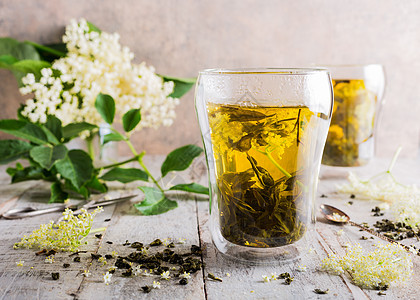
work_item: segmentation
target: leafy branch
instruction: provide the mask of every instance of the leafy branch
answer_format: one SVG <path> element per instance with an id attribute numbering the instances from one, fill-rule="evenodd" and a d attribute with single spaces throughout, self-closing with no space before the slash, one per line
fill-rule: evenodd
<path id="1" fill-rule="evenodd" d="M 130 140 L 130 133 L 141 121 L 140 109 L 131 109 L 122 116 L 123 133 L 117 131 L 113 126 L 115 115 L 115 101 L 110 95 L 99 94 L 94 105 L 104 121 L 109 124 L 112 131 L 102 138 L 102 145 L 111 142 L 125 142 L 134 156 L 125 160 L 98 168 L 94 167 L 93 137 L 99 132 L 98 126 L 87 122 L 73 123 L 63 126 L 60 120 L 54 116 L 49 115 L 45 123 L 38 123 L 32 122 L 21 114 L 22 106 L 18 111 L 18 119 L 0 120 L 0 130 L 17 138 L 13 139 L 0 140 L 0 164 L 5 164 L 21 159 L 29 161 L 24 167 L 19 161 L 14 167 L 8 167 L 7 172 L 11 177 L 13 183 L 28 180 L 42 180 L 51 182 L 51 195 L 49 203 L 64 202 L 71 195 L 87 198 L 93 193 L 97 192 L 102 193 L 107 191 L 106 181 L 118 181 L 124 183 L 139 181 L 149 182 L 154 187 L 140 187 L 145 195 L 145 200 L 134 206 L 144 214 L 157 214 L 165 212 L 176 207 L 178 203 L 165 197 L 165 192 L 175 190 L 203 194 L 208 194 L 208 188 L 202 186 L 195 183 L 179 184 L 164 190 L 155 177 L 147 167 L 144 161 L 145 152 L 138 152 Z M 30 41 L 20 42 L 11 38 L 0 38 L 0 67 L 10 70 L 18 81 L 19 86 L 23 86 L 22 78 L 29 73 L 34 74 L 35 80 L 39 80 L 41 76 L 41 69 L 50 68 L 55 60 L 67 55 L 66 45 L 62 43 L 50 45 L 41 45 Z M 195 145 L 187 145 L 171 152 L 166 159 L 161 168 L 161 178 L 165 177 L 169 172 L 186 170 L 195 158 L 201 154 L 203 150 Z M 174 89 L 170 97 L 181 98 L 195 83 L 195 78 L 179 78 L 159 75 L 163 81 L 173 81 Z M 66 144 L 83 133 L 87 137 L 88 152 L 78 149 L 69 149 Z M 136 168 L 126 168 L 122 166 L 132 162 L 137 162 L 140 167 Z M 87 22 L 90 31 L 101 32 L 95 25 Z"/>
<path id="2" fill-rule="evenodd" d="M 175 190 L 208 195 L 208 188 L 195 183 L 181 184 L 175 185 L 165 190 L 143 162 L 145 152 L 138 153 L 130 140 L 130 133 L 141 121 L 140 109 L 129 110 L 122 118 L 124 133 L 120 133 L 113 126 L 115 115 L 115 102 L 110 95 L 99 94 L 94 105 L 102 117 L 109 125 L 112 132 L 104 136 L 102 143 L 117 142 L 125 142 L 132 152 L 134 157 L 115 163 L 95 168 L 93 164 L 93 158 L 86 152 L 80 149 L 70 150 L 65 145 L 84 131 L 97 132 L 97 126 L 87 123 L 72 123 L 63 127 L 60 120 L 53 116 L 49 116 L 46 124 L 35 124 L 26 119 L 18 120 L 0 120 L 0 130 L 27 141 L 14 139 L 6 140 L 0 140 L 0 163 L 5 164 L 20 159 L 25 159 L 29 161 L 29 166 L 24 167 L 18 162 L 14 168 L 8 168 L 7 172 L 12 178 L 12 183 L 28 180 L 43 180 L 52 182 L 50 203 L 63 202 L 68 198 L 70 193 L 75 193 L 87 199 L 92 192 L 107 192 L 106 181 L 118 181 L 122 183 L 127 183 L 135 181 L 150 181 L 155 185 L 151 187 L 142 186 L 138 188 L 145 194 L 145 200 L 134 206 L 143 214 L 147 215 L 163 213 L 177 207 L 177 202 L 166 197 L 165 192 Z M 181 171 L 187 169 L 195 158 L 204 151 L 196 145 L 187 145 L 171 151 L 161 166 L 161 179 L 173 171 Z M 123 168 L 122 166 L 132 162 L 137 162 L 141 168 Z"/>

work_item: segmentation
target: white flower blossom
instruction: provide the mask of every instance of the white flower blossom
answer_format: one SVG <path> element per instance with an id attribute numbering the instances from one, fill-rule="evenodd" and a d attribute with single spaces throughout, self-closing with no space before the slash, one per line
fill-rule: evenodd
<path id="1" fill-rule="evenodd" d="M 54 115 L 61 120 L 64 125 L 74 122 L 87 122 L 99 125 L 103 122 L 94 105 L 98 93 L 108 94 L 113 97 L 116 103 L 116 113 L 121 116 L 129 110 L 135 108 L 141 108 L 142 119 L 137 129 L 148 127 L 171 126 L 175 117 L 175 108 L 179 103 L 178 99 L 170 97 L 174 87 L 174 82 L 164 82 L 162 78 L 155 74 L 154 68 L 143 63 L 139 64 L 132 64 L 134 56 L 128 48 L 120 45 L 118 34 L 100 33 L 89 30 L 86 20 L 82 19 L 78 23 L 74 20 L 67 26 L 63 40 L 66 45 L 68 52 L 66 56 L 54 61 L 51 68 L 42 68 L 39 82 L 35 81 L 34 74 L 29 74 L 22 79 L 24 85 L 20 90 L 23 95 L 33 93 L 33 99 L 28 99 L 22 114 L 34 122 L 46 123 L 47 115 Z"/>
<path id="2" fill-rule="evenodd" d="M 133 275 L 136 276 L 138 276 L 142 274 L 142 270 L 140 265 L 136 266 L 135 266 L 132 271 L 133 271 Z"/>
<path id="3" fill-rule="evenodd" d="M 156 281 L 153 281 L 153 283 L 152 287 L 155 289 L 160 289 L 161 287 L 161 286 L 160 282 Z"/>
<path id="4" fill-rule="evenodd" d="M 305 265 L 299 265 L 297 268 L 298 271 L 301 272 L 306 272 L 307 270 L 307 266 Z"/>
<path id="5" fill-rule="evenodd" d="M 339 187 L 340 192 L 356 193 L 368 199 L 372 199 L 384 201 L 390 204 L 390 208 L 396 218 L 397 222 L 402 222 L 414 228 L 420 225 L 420 189 L 415 185 L 405 185 L 398 183 L 390 172 L 384 172 L 366 181 L 361 180 L 356 174 L 350 172 L 348 178 L 349 183 Z"/>
<path id="6" fill-rule="evenodd" d="M 186 239 L 184 238 L 179 238 L 177 243 L 180 244 L 185 244 L 186 243 Z"/>
<path id="7" fill-rule="evenodd" d="M 179 277 L 189 279 L 191 278 L 190 273 L 188 273 L 184 272 L 183 274 L 179 275 Z"/>
<path id="8" fill-rule="evenodd" d="M 270 277 L 265 275 L 262 275 L 263 281 L 265 283 L 271 282 L 270 281 Z"/>
<path id="9" fill-rule="evenodd" d="M 161 276 L 161 279 L 169 280 L 171 278 L 170 275 L 169 271 L 167 271 L 163 272 L 160 276 Z"/>
<path id="10" fill-rule="evenodd" d="M 106 272 L 106 275 L 105 273 L 103 279 L 105 284 L 108 285 L 109 285 L 110 281 L 111 283 L 112 274 L 108 272 Z"/>

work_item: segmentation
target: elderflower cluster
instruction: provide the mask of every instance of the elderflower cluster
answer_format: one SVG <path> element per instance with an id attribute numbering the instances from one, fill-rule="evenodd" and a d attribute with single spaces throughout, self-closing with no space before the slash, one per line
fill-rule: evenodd
<path id="1" fill-rule="evenodd" d="M 52 221 L 46 224 L 41 224 L 39 229 L 34 230 L 29 236 L 25 235 L 20 241 L 14 245 L 14 249 L 23 248 L 29 248 L 52 249 L 66 251 L 75 251 L 81 244 L 84 238 L 89 234 L 95 215 L 104 210 L 100 207 L 89 213 L 84 209 L 82 209 L 82 213 L 76 216 L 73 213 L 69 208 L 63 214 L 67 219 L 56 224 Z"/>
<path id="2" fill-rule="evenodd" d="M 148 127 L 156 128 L 162 125 L 170 127 L 175 117 L 175 106 L 179 104 L 179 99 L 170 97 L 174 87 L 174 82 L 164 82 L 162 78 L 155 74 L 154 68 L 143 63 L 139 64 L 132 64 L 134 56 L 127 47 L 122 47 L 119 42 L 119 35 L 102 32 L 90 31 L 87 21 L 82 18 L 79 22 L 72 20 L 63 37 L 63 41 L 66 45 L 68 52 L 66 56 L 54 61 L 51 68 L 42 69 L 40 81 L 36 81 L 34 74 L 29 74 L 22 79 L 24 86 L 19 90 L 24 95 L 33 93 L 34 97 L 26 101 L 22 114 L 34 122 L 46 123 L 47 115 L 54 115 L 61 120 L 64 125 L 74 122 L 87 122 L 99 125 L 103 122 L 101 117 L 95 108 L 95 100 L 99 93 L 108 94 L 113 97 L 116 103 L 116 113 L 121 116 L 129 110 L 135 108 L 141 108 L 142 120 L 137 129 Z"/>
<path id="3" fill-rule="evenodd" d="M 322 261 L 322 268 L 326 271 L 336 274 L 341 274 L 345 271 L 349 272 L 356 285 L 366 288 L 371 288 L 384 287 L 393 284 L 405 283 L 410 279 L 413 272 L 413 265 L 410 254 L 401 246 L 393 244 L 375 244 L 376 250 L 366 253 L 363 249 L 360 244 L 348 245 L 346 255 L 342 257 L 332 254 L 327 258 Z"/>
<path id="4" fill-rule="evenodd" d="M 354 173 L 350 172 L 348 178 L 349 183 L 339 187 L 340 192 L 356 193 L 367 198 L 389 202 L 391 205 L 391 210 L 394 214 L 398 222 L 402 222 L 414 228 L 416 227 L 420 227 L 420 189 L 415 185 L 404 185 L 397 182 L 390 172 L 382 173 L 367 181 L 363 181 Z"/>

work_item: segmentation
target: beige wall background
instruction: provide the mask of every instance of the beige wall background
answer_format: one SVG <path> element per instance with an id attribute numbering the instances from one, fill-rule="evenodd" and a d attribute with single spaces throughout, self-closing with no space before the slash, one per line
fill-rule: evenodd
<path id="1" fill-rule="evenodd" d="M 195 77 L 200 69 L 219 67 L 286 67 L 307 66 L 313 63 L 332 64 L 354 64 L 379 63 L 385 65 L 387 81 L 382 119 L 377 136 L 378 156 L 391 156 L 399 144 L 403 145 L 405 156 L 416 157 L 419 146 L 420 118 L 420 1 L 416 0 L 303 0 L 297 1 L 275 0 L 214 0 L 210 1 L 198 0 L 104 0 L 100 1 L 72 0 L 44 0 L 40 1 L 20 0 L 0 0 L 0 36 L 8 36 L 21 40 L 31 40 L 41 43 L 60 42 L 65 26 L 71 18 L 85 18 L 106 32 L 118 32 L 121 36 L 121 43 L 129 47 L 136 55 L 135 62 L 145 61 L 154 66 L 159 73 L 182 77 Z M 193 90 L 181 99 L 181 104 L 177 109 L 177 119 L 172 127 L 156 130 L 144 130 L 134 136 L 136 146 L 150 153 L 163 154 L 176 147 L 189 143 L 202 144 L 193 106 Z M 9 72 L 0 69 L 0 118 L 12 118 L 23 99 L 19 94 L 15 80 Z"/>

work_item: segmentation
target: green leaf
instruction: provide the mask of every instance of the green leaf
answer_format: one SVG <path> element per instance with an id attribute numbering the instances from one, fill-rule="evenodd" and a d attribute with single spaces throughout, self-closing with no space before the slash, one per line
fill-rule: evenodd
<path id="1" fill-rule="evenodd" d="M 63 159 L 57 162 L 56 162 L 55 166 L 57 170 L 63 177 L 67 179 L 78 189 L 79 189 L 87 182 L 91 180 L 93 171 L 93 167 L 92 160 L 89 155 L 85 152 L 81 150 L 75 149 L 77 150 L 71 150 L 67 152 L 67 156 Z"/>
<path id="2" fill-rule="evenodd" d="M 91 22 L 87 21 L 87 24 L 89 28 L 89 32 L 93 32 L 92 31 L 96 32 L 101 33 L 101 30 L 93 24 Z"/>
<path id="3" fill-rule="evenodd" d="M 16 40 L 11 38 L 6 37 L 4 38 L 0 38 L 0 56 L 7 55 L 14 57 L 17 60 L 23 60 L 27 59 L 34 60 L 40 60 L 40 56 L 34 47 L 24 42 L 20 42 Z"/>
<path id="4" fill-rule="evenodd" d="M 54 136 L 58 141 L 61 141 L 62 137 L 63 137 L 62 126 L 61 120 L 60 120 L 56 117 L 52 115 L 49 115 L 47 121 L 44 125 Z"/>
<path id="5" fill-rule="evenodd" d="M 199 156 L 204 150 L 195 145 L 187 145 L 174 150 L 170 153 L 169 153 L 161 167 L 162 177 L 166 176 L 170 171 L 181 171 L 187 169 L 190 165 L 195 157 Z"/>
<path id="6" fill-rule="evenodd" d="M 100 94 L 96 97 L 95 106 L 98 111 L 106 123 L 107 122 L 108 124 L 112 124 L 114 119 L 115 113 L 115 101 L 110 95 Z"/>
<path id="7" fill-rule="evenodd" d="M 9 168 L 7 169 L 7 173 L 12 176 L 12 183 L 15 183 L 30 180 L 52 180 L 53 176 L 49 172 L 45 172 L 42 168 L 35 166 L 30 166 L 23 169 L 18 168 L 14 169 L 15 168 Z"/>
<path id="8" fill-rule="evenodd" d="M 21 79 L 29 73 L 33 73 L 37 81 L 41 78 L 41 70 L 45 68 L 50 68 L 51 64 L 47 62 L 43 61 L 31 60 L 22 60 L 10 65 L 9 65 L 8 69 L 11 70 L 17 80 L 20 87 L 23 86 Z"/>
<path id="9" fill-rule="evenodd" d="M 41 125 L 42 130 L 43 130 L 47 137 L 47 139 L 49 143 L 54 145 L 58 145 L 60 142 L 50 130 L 43 125 Z"/>
<path id="10" fill-rule="evenodd" d="M 90 195 L 90 193 L 87 187 L 85 186 L 83 186 L 79 188 L 75 187 L 70 180 L 66 179 L 65 178 L 64 185 L 65 189 L 73 192 L 81 196 L 83 197 L 81 198 L 87 199 Z"/>
<path id="11" fill-rule="evenodd" d="M 41 57 L 42 60 L 50 62 L 50 63 L 56 59 L 62 57 L 66 56 L 67 52 L 66 44 L 62 43 L 53 44 L 47 45 L 41 45 L 31 41 L 25 41 L 24 43 L 28 44 L 34 47 L 38 52 Z"/>
<path id="12" fill-rule="evenodd" d="M 64 201 L 68 199 L 68 193 L 62 190 L 61 183 L 59 182 L 54 182 L 51 186 L 50 191 L 51 189 L 51 195 L 48 203 L 64 203 Z"/>
<path id="13" fill-rule="evenodd" d="M 44 144 L 48 143 L 48 139 L 46 135 L 42 129 L 37 125 L 25 121 L 17 120 L 7 119 L 5 120 L 0 120 L 0 131 L 13 135 L 17 137 L 25 139 L 37 144 Z"/>
<path id="14" fill-rule="evenodd" d="M 95 191 L 102 193 L 104 193 L 108 191 L 108 188 L 105 183 L 103 183 L 99 180 L 97 176 L 94 176 L 90 181 L 86 183 L 86 187 Z"/>
<path id="15" fill-rule="evenodd" d="M 137 180 L 148 181 L 148 174 L 142 170 L 141 169 L 131 168 L 121 168 L 117 167 L 112 169 L 102 176 L 101 179 L 108 181 L 118 181 L 124 183 L 132 182 Z"/>
<path id="16" fill-rule="evenodd" d="M 69 139 L 76 137 L 82 132 L 87 130 L 90 131 L 96 128 L 97 128 L 97 126 L 86 122 L 83 122 L 79 123 L 73 123 L 66 125 L 68 126 L 63 127 L 62 132 L 64 138 Z"/>
<path id="17" fill-rule="evenodd" d="M 10 55 L 1 55 L 0 58 L 0 68 L 9 68 L 9 66 L 18 61 L 16 58 Z"/>
<path id="18" fill-rule="evenodd" d="M 125 113 L 122 119 L 123 123 L 123 127 L 126 132 L 128 132 L 134 129 L 138 124 L 141 120 L 140 109 L 132 109 Z"/>
<path id="19" fill-rule="evenodd" d="M 165 82 L 169 81 L 173 81 L 174 83 L 174 90 L 170 96 L 171 97 L 175 98 L 179 98 L 183 96 L 185 94 L 192 88 L 196 81 L 196 78 L 180 78 L 162 75 L 161 76 Z"/>
<path id="20" fill-rule="evenodd" d="M 114 141 L 122 141 L 127 139 L 124 136 L 117 132 L 113 132 L 115 133 L 110 133 L 102 137 L 102 143 L 103 145 L 109 142 Z"/>
<path id="21" fill-rule="evenodd" d="M 45 146 L 36 146 L 30 150 L 30 157 L 42 167 L 48 170 L 50 170 L 56 162 L 60 160 L 65 158 L 68 151 L 64 145 L 61 144 L 53 147 Z"/>
<path id="22" fill-rule="evenodd" d="M 5 164 L 20 158 L 28 154 L 29 150 L 31 150 L 33 146 L 29 143 L 24 141 L 18 140 L 0 140 L 0 164 Z"/>
<path id="23" fill-rule="evenodd" d="M 164 194 L 159 190 L 155 188 L 151 187 L 139 187 L 139 189 L 143 191 L 145 195 L 145 199 L 141 202 L 133 205 L 138 210 L 144 215 L 156 215 L 164 213 L 177 207 L 178 206 L 177 202 L 166 198 Z"/>
<path id="24" fill-rule="evenodd" d="M 0 38 L 0 68 L 6 68 L 11 70 L 18 81 L 20 86 L 22 86 L 21 78 L 25 76 L 29 73 L 33 73 L 38 80 L 41 76 L 40 71 L 42 69 L 51 67 L 50 63 L 46 61 L 42 61 L 38 52 L 33 45 L 27 42 L 20 42 L 16 40 L 9 38 Z"/>
<path id="25" fill-rule="evenodd" d="M 189 183 L 191 184 L 179 184 L 171 187 L 169 190 L 177 190 L 195 193 L 209 195 L 209 189 L 206 187 L 199 184 L 193 183 Z"/>

